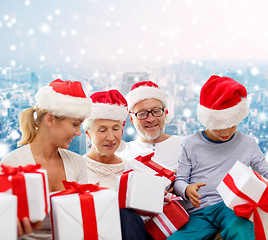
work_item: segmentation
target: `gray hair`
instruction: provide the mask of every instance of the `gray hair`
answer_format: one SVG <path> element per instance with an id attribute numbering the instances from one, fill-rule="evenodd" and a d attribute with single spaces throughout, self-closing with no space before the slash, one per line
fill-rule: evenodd
<path id="1" fill-rule="evenodd" d="M 90 130 L 92 126 L 95 119 L 94 119 L 90 117 L 88 118 L 86 118 L 83 123 L 83 128 L 85 132 Z"/>

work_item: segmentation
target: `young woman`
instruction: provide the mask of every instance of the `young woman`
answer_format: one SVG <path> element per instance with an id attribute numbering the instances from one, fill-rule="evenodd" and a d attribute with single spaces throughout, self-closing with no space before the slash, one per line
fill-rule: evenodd
<path id="1" fill-rule="evenodd" d="M 75 181 L 81 184 L 89 183 L 84 158 L 77 154 L 67 150 L 70 144 L 75 137 L 81 135 L 80 127 L 85 118 L 89 116 L 91 112 L 91 101 L 88 97 L 87 99 L 80 82 L 63 81 L 58 79 L 49 83 L 49 86 L 42 87 L 37 93 L 35 97 L 36 102 L 35 106 L 24 110 L 21 114 L 19 119 L 20 129 L 22 133 L 22 137 L 18 144 L 19 148 L 10 153 L 2 159 L 1 164 L 16 166 L 32 164 L 41 164 L 41 168 L 47 170 L 49 186 L 49 192 L 65 190 L 61 180 Z M 42 223 L 31 225 L 29 219 L 25 218 L 22 222 L 18 222 L 18 236 L 24 235 L 22 239 L 52 239 L 48 216 Z M 38 229 L 41 225 L 41 229 L 35 230 L 31 233 L 33 229 Z"/>
<path id="2" fill-rule="evenodd" d="M 110 91 L 98 92 L 91 95 L 92 103 L 92 113 L 90 117 L 86 119 L 83 125 L 85 131 L 91 142 L 90 152 L 83 156 L 86 160 L 89 179 L 89 183 L 99 183 L 101 187 L 105 187 L 116 190 L 116 178 L 123 173 L 127 163 L 124 159 L 122 159 L 115 155 L 115 152 L 118 148 L 121 142 L 124 124 L 128 114 L 126 101 L 119 91 L 115 90 L 108 90 Z M 141 240 L 145 239 L 145 231 L 143 222 L 139 215 L 127 209 L 121 209 L 120 211 L 122 234 L 122 238 L 125 240 Z"/>

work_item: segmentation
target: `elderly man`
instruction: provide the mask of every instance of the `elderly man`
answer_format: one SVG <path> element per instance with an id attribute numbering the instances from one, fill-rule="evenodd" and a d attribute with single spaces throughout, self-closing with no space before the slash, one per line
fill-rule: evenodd
<path id="1" fill-rule="evenodd" d="M 165 167 L 175 171 L 177 170 L 179 153 L 180 152 L 182 136 L 171 135 L 165 134 L 165 125 L 170 119 L 169 115 L 168 115 L 167 100 L 165 93 L 158 86 L 158 85 L 150 81 L 142 81 L 133 85 L 130 92 L 126 96 L 130 118 L 139 135 L 138 139 L 130 142 L 124 143 L 116 153 L 118 155 L 122 158 L 130 161 L 140 155 L 143 156 L 155 152 L 153 160 Z M 219 232 L 213 239 L 217 240 L 221 239 Z M 147 235 L 147 239 L 151 239 L 149 235 Z"/>
<path id="2" fill-rule="evenodd" d="M 165 133 L 165 125 L 169 118 L 167 106 L 167 99 L 164 91 L 159 88 L 158 85 L 150 81 L 142 81 L 144 82 L 139 82 L 133 85 L 131 91 L 125 96 L 128 103 L 128 108 L 131 122 L 135 127 L 139 135 L 139 139 L 127 143 L 116 153 L 124 159 L 131 160 L 140 155 L 144 156 L 153 152 L 155 153 L 153 159 L 156 162 L 174 171 L 177 169 L 178 159 L 182 136 L 172 136 Z"/>

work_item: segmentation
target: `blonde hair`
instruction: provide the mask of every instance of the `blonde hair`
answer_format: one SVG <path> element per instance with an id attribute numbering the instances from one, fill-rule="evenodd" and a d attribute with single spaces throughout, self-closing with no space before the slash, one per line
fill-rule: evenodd
<path id="1" fill-rule="evenodd" d="M 20 114 L 19 119 L 19 124 L 22 135 L 21 139 L 18 141 L 17 146 L 19 147 L 26 144 L 31 143 L 35 137 L 40 123 L 43 119 L 46 114 L 49 113 L 47 110 L 31 107 L 26 109 Z M 68 117 L 62 116 L 58 117 L 58 116 L 53 115 L 55 119 L 59 120 L 60 121 L 65 119 Z"/>
<path id="2" fill-rule="evenodd" d="M 18 147 L 32 142 L 36 135 L 38 127 L 39 124 L 47 112 L 46 110 L 34 109 L 36 108 L 33 107 L 23 110 L 19 117 L 19 124 L 22 135 L 21 139 L 18 141 L 17 145 Z M 36 111 L 36 119 L 34 115 Z"/>

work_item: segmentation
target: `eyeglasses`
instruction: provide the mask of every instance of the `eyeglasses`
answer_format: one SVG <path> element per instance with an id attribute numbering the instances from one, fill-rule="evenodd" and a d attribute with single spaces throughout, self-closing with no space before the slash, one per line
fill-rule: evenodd
<path id="1" fill-rule="evenodd" d="M 146 119 L 149 115 L 150 112 L 153 115 L 151 116 L 158 117 L 159 117 L 163 115 L 165 108 L 164 110 L 164 106 L 163 108 L 158 108 L 148 111 L 142 111 L 134 113 L 135 112 L 130 112 L 130 114 L 134 114 L 138 119 L 142 120 Z"/>

